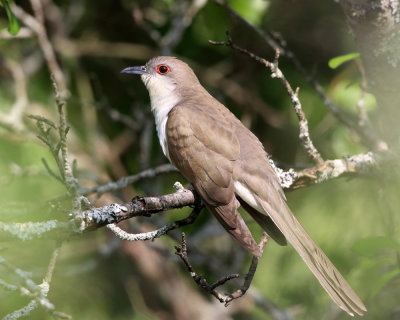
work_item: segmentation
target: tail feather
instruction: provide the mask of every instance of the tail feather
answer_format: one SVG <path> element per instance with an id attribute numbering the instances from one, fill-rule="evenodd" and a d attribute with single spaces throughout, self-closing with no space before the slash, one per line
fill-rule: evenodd
<path id="1" fill-rule="evenodd" d="M 286 246 L 287 242 L 285 237 L 269 216 L 266 215 L 261 213 L 254 209 L 238 196 L 237 197 L 237 198 L 241 205 L 251 216 L 257 223 L 257 224 L 261 226 L 274 241 L 278 244 L 282 246 Z"/>
<path id="2" fill-rule="evenodd" d="M 283 199 L 280 199 L 281 203 L 279 210 L 275 210 L 271 205 L 259 198 L 258 202 L 287 239 L 295 249 L 313 273 L 323 287 L 338 306 L 348 313 L 353 316 L 354 312 L 360 315 L 366 312 L 366 308 L 357 295 L 335 267 L 329 259 L 304 229 L 288 207 Z"/>

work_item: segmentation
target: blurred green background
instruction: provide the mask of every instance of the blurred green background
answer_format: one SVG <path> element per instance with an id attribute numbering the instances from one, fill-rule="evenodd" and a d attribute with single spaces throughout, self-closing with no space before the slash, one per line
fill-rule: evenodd
<path id="1" fill-rule="evenodd" d="M 208 40 L 224 41 L 227 29 L 236 43 L 271 61 L 275 54 L 252 29 L 230 16 L 227 10 L 210 1 L 180 1 L 168 0 L 136 1 L 50 1 L 16 1 L 16 5 L 33 15 L 32 4 L 41 3 L 48 35 L 66 79 L 70 95 L 67 101 L 68 124 L 71 128 L 68 137 L 69 157 L 77 161 L 77 177 L 83 186 L 91 186 L 115 180 L 167 162 L 161 151 L 150 111 L 148 94 L 140 79 L 118 73 L 125 67 L 144 64 L 152 56 L 163 54 L 176 55 L 190 64 L 204 86 L 242 120 L 260 139 L 277 164 L 285 168 L 313 166 L 298 140 L 298 122 L 285 89 L 260 65 L 228 48 L 209 45 Z M 345 319 L 350 318 L 335 306 L 293 249 L 268 243 L 251 288 L 247 295 L 227 308 L 198 289 L 173 251 L 182 230 L 188 234 L 189 255 L 195 268 L 212 282 L 229 273 L 245 273 L 251 259 L 221 229 L 205 209 L 196 223 L 153 242 L 129 243 L 118 240 L 105 229 L 67 238 L 62 244 L 48 297 L 57 310 L 80 319 L 278 319 L 262 305 L 267 299 L 297 319 Z M 53 239 L 20 240 L 7 227 L 16 222 L 41 222 L 53 219 L 67 221 L 70 208 L 68 201 L 47 203 L 66 193 L 65 187 L 48 174 L 41 159 L 45 158 L 56 172 L 56 166 L 46 146 L 37 139 L 35 123 L 27 115 L 40 115 L 56 121 L 57 116 L 49 70 L 35 34 L 27 32 L 21 20 L 20 37 L 9 37 L 7 13 L 0 7 L 0 246 L 0 318 L 24 306 L 32 299 L 16 291 L 7 290 L 3 283 L 26 286 L 24 280 L 14 272 L 17 268 L 29 272 L 29 277 L 39 284 L 45 275 L 51 254 L 57 244 Z M 382 168 L 370 175 L 343 178 L 288 193 L 288 202 L 294 213 L 359 295 L 369 310 L 363 319 L 400 319 L 399 235 L 398 170 Z M 335 1 L 228 1 L 246 20 L 260 28 L 278 32 L 308 71 L 322 83 L 329 97 L 353 118 L 357 113 L 357 102 L 361 96 L 361 78 L 355 62 L 351 61 L 334 70 L 327 66 L 331 58 L 357 50 L 341 9 Z M 312 88 L 287 59 L 281 58 L 280 67 L 293 87 L 300 87 L 300 98 L 309 122 L 312 139 L 324 158 L 333 159 L 367 151 L 350 131 L 331 114 Z M 174 181 L 186 182 L 178 173 L 171 173 L 137 183 L 119 192 L 90 197 L 96 207 L 128 199 L 136 195 L 159 195 L 173 192 Z M 190 212 L 187 208 L 151 218 L 138 219 L 123 224 L 124 229 L 135 232 L 151 230 Z M 373 97 L 367 94 L 366 107 L 371 119 L 379 112 Z M 33 319 L 45 319 L 53 317 L 40 306 L 27 317 Z M 20 97 L 25 98 L 23 113 L 17 118 L 10 117 Z M 260 235 L 258 227 L 246 217 L 255 234 Z M 14 267 L 7 268 L 3 258 Z M 194 10 L 191 18 L 187 8 Z M 236 288 L 234 283 L 225 290 Z"/>

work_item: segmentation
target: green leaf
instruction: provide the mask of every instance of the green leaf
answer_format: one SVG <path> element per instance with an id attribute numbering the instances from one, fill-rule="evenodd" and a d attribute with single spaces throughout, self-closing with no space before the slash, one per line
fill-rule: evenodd
<path id="1" fill-rule="evenodd" d="M 335 69 L 337 68 L 344 63 L 348 61 L 350 61 L 356 59 L 360 57 L 360 54 L 356 52 L 357 53 L 352 53 L 340 56 L 335 57 L 329 60 L 328 64 L 330 68 Z"/>
<path id="2" fill-rule="evenodd" d="M 17 19 L 12 11 L 9 6 L 8 0 L 1 0 L 1 2 L 6 11 L 8 18 L 9 22 L 8 31 L 11 35 L 16 35 L 19 31 L 20 30 L 20 26 Z"/>
<path id="3" fill-rule="evenodd" d="M 251 0 L 247 1 L 237 0 L 233 0 L 228 3 L 233 8 L 242 16 L 249 22 L 255 25 L 259 26 L 261 23 L 263 17 L 269 6 L 268 1 L 262 0 Z"/>
<path id="4" fill-rule="evenodd" d="M 365 256 L 371 256 L 383 249 L 389 248 L 390 249 L 396 249 L 400 248 L 400 245 L 393 238 L 387 237 L 369 237 L 371 238 L 358 239 L 353 245 L 351 249 L 360 255 Z"/>

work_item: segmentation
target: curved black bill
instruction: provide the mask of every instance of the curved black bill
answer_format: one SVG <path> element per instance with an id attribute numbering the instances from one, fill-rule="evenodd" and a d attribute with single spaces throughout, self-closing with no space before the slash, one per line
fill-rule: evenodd
<path id="1" fill-rule="evenodd" d="M 130 67 L 123 69 L 120 73 L 137 74 L 139 74 L 140 75 L 145 73 L 146 71 L 146 66 L 133 66 L 135 67 Z"/>

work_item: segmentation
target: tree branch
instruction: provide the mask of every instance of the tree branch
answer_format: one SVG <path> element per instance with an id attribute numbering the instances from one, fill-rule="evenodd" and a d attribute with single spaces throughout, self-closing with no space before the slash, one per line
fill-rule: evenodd
<path id="1" fill-rule="evenodd" d="M 124 220 L 139 216 L 149 216 L 161 212 L 182 207 L 195 205 L 200 199 L 194 190 L 178 189 L 176 193 L 155 197 L 135 197 L 132 201 L 121 204 L 114 204 L 97 208 L 91 208 L 81 213 L 80 216 L 75 218 L 75 222 L 79 221 L 80 224 L 79 231 L 86 231 L 99 228 L 111 223 L 117 223 Z M 389 157 L 385 154 L 368 152 L 369 153 L 358 154 L 340 159 L 327 160 L 322 163 L 312 167 L 296 172 L 292 169 L 285 171 L 277 167 L 272 163 L 279 178 L 281 185 L 285 190 L 289 191 L 324 182 L 333 179 L 356 174 L 360 175 L 369 173 L 377 169 L 383 162 L 388 161 Z"/>
<path id="2" fill-rule="evenodd" d="M 198 216 L 203 206 L 200 201 L 194 208 L 191 213 L 187 218 L 181 220 L 175 221 L 172 223 L 162 227 L 156 230 L 148 232 L 135 234 L 128 233 L 118 227 L 114 224 L 108 224 L 107 227 L 116 235 L 122 240 L 133 241 L 140 241 L 153 240 L 162 236 L 173 230 L 189 224 L 193 223 Z"/>
<path id="3" fill-rule="evenodd" d="M 94 193 L 104 194 L 104 193 L 112 191 L 119 190 L 140 180 L 152 178 L 161 174 L 173 172 L 177 172 L 177 169 L 173 165 L 169 164 L 164 164 L 154 168 L 147 169 L 137 174 L 124 177 L 114 182 L 110 182 L 99 186 L 88 188 L 81 188 L 78 193 L 85 196 Z"/>
<path id="4" fill-rule="evenodd" d="M 81 222 L 80 231 L 86 231 L 96 229 L 111 223 L 116 223 L 133 217 L 142 216 L 150 216 L 157 213 L 186 206 L 191 206 L 196 204 L 200 199 L 194 190 L 180 189 L 177 192 L 159 197 L 136 197 L 131 201 L 120 205 L 114 204 L 97 208 L 92 208 L 81 213 L 77 220 Z M 368 152 L 369 153 L 358 154 L 340 159 L 327 160 L 318 165 L 296 172 L 292 169 L 285 171 L 277 167 L 272 163 L 279 178 L 282 186 L 285 190 L 289 191 L 324 182 L 329 180 L 351 175 L 356 174 L 360 175 L 369 173 L 379 168 L 383 162 L 388 161 L 389 157 L 385 154 Z"/>
<path id="5" fill-rule="evenodd" d="M 378 153 L 368 152 L 366 153 L 358 154 L 340 159 L 328 160 L 319 165 L 309 168 L 304 169 L 296 173 L 296 177 L 292 181 L 291 185 L 286 189 L 293 190 L 334 179 L 355 174 L 361 175 L 370 173 L 380 167 L 382 163 L 390 159 L 386 153 Z"/>
<path id="6" fill-rule="evenodd" d="M 132 201 L 121 204 L 114 204 L 97 208 L 92 208 L 81 213 L 80 216 L 75 217 L 75 221 L 80 223 L 79 231 L 86 231 L 99 228 L 111 223 L 116 223 L 133 217 L 144 216 L 150 216 L 156 213 L 182 207 L 194 205 L 200 201 L 200 199 L 193 190 L 179 189 L 178 191 L 172 194 L 165 195 L 158 197 L 135 197 Z"/>
<path id="7" fill-rule="evenodd" d="M 157 197 L 136 197 L 130 201 L 122 204 L 113 204 L 106 206 L 94 208 L 85 197 L 81 197 L 81 206 L 87 209 L 73 216 L 69 223 L 54 220 L 32 223 L 14 223 L 10 224 L 0 223 L 0 229 L 8 233 L 8 237 L 13 236 L 21 240 L 27 240 L 37 238 L 52 238 L 59 239 L 71 235 L 71 233 L 92 231 L 112 223 L 117 223 L 134 217 L 147 216 L 187 206 L 196 206 L 201 200 L 195 191 L 181 188 L 177 182 L 177 192 Z M 377 170 L 379 167 L 383 167 L 386 162 L 393 161 L 387 153 L 369 153 L 358 154 L 340 159 L 327 160 L 321 164 L 297 172 L 292 169 L 285 171 L 276 167 L 271 159 L 270 163 L 274 168 L 282 186 L 285 191 L 290 191 L 342 177 L 353 175 L 366 175 Z M 155 233 L 173 230 L 169 227 L 164 226 Z M 149 240 L 153 236 L 146 235 Z"/>
<path id="8" fill-rule="evenodd" d="M 249 22 L 236 11 L 224 0 L 213 0 L 213 2 L 220 6 L 225 8 L 234 18 L 242 22 L 254 32 L 275 51 L 279 51 L 281 55 L 289 59 L 295 68 L 305 79 L 309 83 L 313 86 L 315 91 L 332 114 L 340 121 L 350 129 L 359 135 L 362 140 L 368 147 L 372 146 L 372 150 L 385 151 L 388 149 L 386 142 L 380 139 L 372 126 L 368 125 L 361 126 L 350 119 L 348 114 L 341 110 L 326 94 L 323 87 L 315 77 L 307 72 L 307 71 L 296 56 L 287 46 L 286 42 L 279 33 L 273 32 L 266 32 Z M 342 3 L 348 1 L 342 0 Z"/>
<path id="9" fill-rule="evenodd" d="M 313 161 L 317 164 L 322 164 L 324 160 L 322 158 L 320 154 L 314 145 L 310 137 L 308 126 L 308 122 L 302 109 L 300 101 L 298 95 L 299 87 L 294 91 L 282 72 L 278 66 L 279 53 L 279 49 L 276 50 L 276 54 L 275 59 L 273 63 L 266 60 L 245 49 L 240 47 L 233 42 L 228 32 L 227 33 L 227 42 L 222 42 L 208 41 L 214 45 L 221 45 L 230 47 L 235 50 L 250 57 L 259 63 L 270 69 L 272 78 L 277 78 L 281 80 L 287 91 L 290 97 L 296 114 L 299 120 L 300 133 L 299 137 L 307 153 Z"/>

